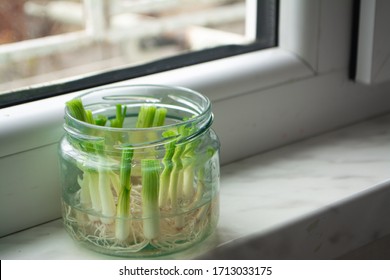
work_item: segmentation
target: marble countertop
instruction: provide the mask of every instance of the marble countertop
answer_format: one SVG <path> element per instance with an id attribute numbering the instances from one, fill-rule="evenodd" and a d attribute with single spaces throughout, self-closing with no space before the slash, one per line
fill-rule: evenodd
<path id="1" fill-rule="evenodd" d="M 299 142 L 248 158 L 222 167 L 221 174 L 221 199 L 220 220 L 216 232 L 204 242 L 183 252 L 167 256 L 170 259 L 215 258 L 264 259 L 320 259 L 337 258 L 360 246 L 390 234 L 390 221 L 387 217 L 390 212 L 390 124 L 390 115 L 386 115 Z M 61 220 L 56 220 L 0 239 L 0 259 L 115 259 L 83 248 L 72 241 L 63 228 Z"/>

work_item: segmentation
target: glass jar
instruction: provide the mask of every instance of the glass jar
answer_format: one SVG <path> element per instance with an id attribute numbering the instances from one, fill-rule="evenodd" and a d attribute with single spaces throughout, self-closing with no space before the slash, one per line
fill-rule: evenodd
<path id="1" fill-rule="evenodd" d="M 131 257 L 143 257 L 156 256 L 175 252 L 189 247 L 203 240 L 215 230 L 219 214 L 219 141 L 211 126 L 213 119 L 210 101 L 202 95 L 189 89 L 155 85 L 138 85 L 99 89 L 77 97 L 94 121 L 85 122 L 75 118 L 67 106 L 65 113 L 65 134 L 59 145 L 59 153 L 62 184 L 62 211 L 65 228 L 74 240 L 89 248 L 102 253 L 118 256 Z"/>

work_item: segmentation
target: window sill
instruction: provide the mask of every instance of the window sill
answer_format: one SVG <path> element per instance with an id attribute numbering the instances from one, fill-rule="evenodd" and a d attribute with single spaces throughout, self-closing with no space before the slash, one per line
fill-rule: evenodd
<path id="1" fill-rule="evenodd" d="M 300 142 L 229 164 L 222 168 L 221 194 L 221 214 L 217 232 L 202 244 L 180 253 L 168 256 L 175 259 L 210 258 L 263 259 L 330 259 L 337 258 L 363 245 L 390 234 L 390 225 L 385 214 L 390 211 L 390 184 L 388 180 L 388 168 L 390 157 L 387 153 L 390 141 L 390 114 Z M 80 247 L 73 242 L 62 227 L 61 220 L 56 220 L 0 239 L 0 259 L 107 259 L 111 257 L 95 253 Z"/>

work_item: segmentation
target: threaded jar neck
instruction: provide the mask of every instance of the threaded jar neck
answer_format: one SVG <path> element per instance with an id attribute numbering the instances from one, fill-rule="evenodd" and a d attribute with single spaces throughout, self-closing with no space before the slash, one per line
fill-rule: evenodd
<path id="1" fill-rule="evenodd" d="M 166 131 L 173 130 L 178 132 L 175 136 L 178 145 L 190 141 L 203 133 L 209 129 L 212 123 L 213 119 L 211 108 L 211 103 L 208 98 L 194 91 L 185 88 L 156 85 L 132 85 L 130 86 L 110 87 L 92 91 L 78 97 L 80 98 L 86 110 L 90 110 L 95 118 L 100 115 L 107 117 L 107 124 L 103 126 L 87 123 L 76 119 L 72 117 L 67 109 L 65 111 L 65 123 L 64 127 L 69 137 L 85 142 L 86 140 L 92 143 L 101 143 L 106 151 L 117 151 L 129 146 L 135 149 L 161 145 L 172 140 L 163 135 Z M 166 116 L 164 125 L 160 126 L 144 128 L 139 128 L 136 126 L 137 118 L 141 107 L 146 105 L 166 109 Z M 126 117 L 122 128 L 110 127 L 110 123 L 116 116 L 116 108 L 118 104 L 126 107 Z M 184 126 L 190 128 L 190 133 L 185 135 L 180 135 L 181 128 Z"/>

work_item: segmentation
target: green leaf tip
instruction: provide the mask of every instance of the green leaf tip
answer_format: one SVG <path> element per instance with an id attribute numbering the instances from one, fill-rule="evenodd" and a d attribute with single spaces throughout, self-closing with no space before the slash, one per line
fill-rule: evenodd
<path id="1" fill-rule="evenodd" d="M 86 122 L 86 115 L 84 107 L 82 103 L 81 99 L 77 98 L 78 99 L 73 99 L 65 103 L 70 115 L 74 118 L 81 121 Z"/>

